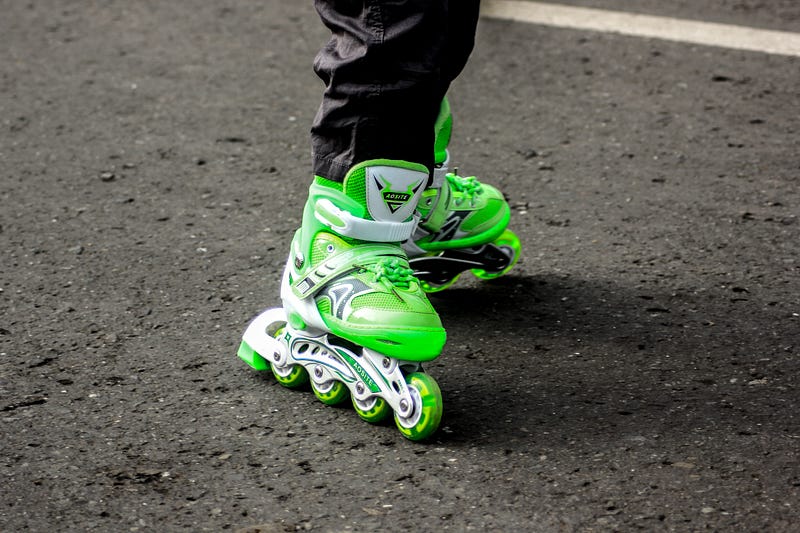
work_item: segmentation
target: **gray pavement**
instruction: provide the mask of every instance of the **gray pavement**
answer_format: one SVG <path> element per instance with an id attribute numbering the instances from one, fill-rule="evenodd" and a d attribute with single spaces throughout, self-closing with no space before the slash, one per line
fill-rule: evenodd
<path id="1" fill-rule="evenodd" d="M 242 330 L 255 312 L 278 303 L 279 276 L 310 180 L 307 133 L 322 88 L 309 66 L 326 35 L 308 2 L 18 2 L 0 1 L 0 339 L 0 531 L 263 531 L 793 531 L 800 518 L 798 354 L 800 347 L 800 131 L 800 59 L 484 19 L 473 58 L 450 94 L 457 119 L 453 155 L 460 170 L 502 187 L 514 208 L 512 227 L 522 239 L 524 256 L 511 275 L 490 284 L 468 278 L 432 299 L 449 331 L 443 355 L 427 368 L 444 390 L 445 416 L 441 430 L 429 444 L 408 443 L 392 426 L 369 426 L 348 409 L 324 407 L 308 392 L 290 391 L 248 368 L 234 355 Z M 788 1 L 638 2 L 563 2 L 800 32 L 800 8 Z"/>

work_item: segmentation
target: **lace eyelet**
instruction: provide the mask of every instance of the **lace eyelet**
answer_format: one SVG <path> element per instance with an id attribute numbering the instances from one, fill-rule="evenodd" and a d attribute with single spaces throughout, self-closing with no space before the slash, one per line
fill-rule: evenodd
<path id="1" fill-rule="evenodd" d="M 326 247 L 326 249 L 327 253 L 331 254 L 332 253 L 335 251 L 335 248 L 333 244 L 328 244 Z"/>

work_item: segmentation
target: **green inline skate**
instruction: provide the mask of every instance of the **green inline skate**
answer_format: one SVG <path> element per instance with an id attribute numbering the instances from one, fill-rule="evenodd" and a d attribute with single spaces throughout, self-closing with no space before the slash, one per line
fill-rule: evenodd
<path id="1" fill-rule="evenodd" d="M 409 257 L 411 266 L 426 292 L 436 292 L 451 286 L 467 269 L 480 279 L 494 279 L 507 273 L 517 262 L 521 249 L 519 238 L 509 229 L 510 209 L 502 193 L 492 186 L 480 182 L 474 177 L 463 177 L 449 171 L 449 153 L 447 149 L 452 129 L 452 118 L 448 102 L 444 99 L 436 124 L 435 167 L 431 186 L 424 191 L 418 207 L 420 222 L 411 239 L 404 242 L 403 246 Z"/>
<path id="2" fill-rule="evenodd" d="M 271 370 L 280 383 L 293 389 L 308 383 L 319 400 L 332 406 L 350 399 L 357 414 L 366 421 L 377 424 L 393 413 L 398 430 L 409 440 L 422 440 L 436 432 L 442 417 L 442 396 L 436 381 L 422 370 L 422 364 L 439 356 L 446 339 L 445 330 L 413 272 L 400 243 L 411 238 L 419 219 L 416 209 L 429 178 L 425 166 L 395 160 L 371 160 L 352 167 L 342 185 L 319 177 L 311 185 L 301 227 L 295 234 L 283 276 L 281 294 L 283 307 L 267 310 L 256 317 L 246 329 L 237 355 L 257 370 Z"/>

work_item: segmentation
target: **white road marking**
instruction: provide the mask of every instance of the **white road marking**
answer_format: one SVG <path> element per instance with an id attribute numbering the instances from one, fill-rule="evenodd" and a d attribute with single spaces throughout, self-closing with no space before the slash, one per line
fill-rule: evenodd
<path id="1" fill-rule="evenodd" d="M 557 27 L 604 32 L 712 46 L 800 57 L 800 33 L 766 30 L 741 26 L 629 13 L 590 8 L 573 7 L 540 2 L 513 0 L 482 0 L 482 13 L 483 17 L 511 20 Z"/>

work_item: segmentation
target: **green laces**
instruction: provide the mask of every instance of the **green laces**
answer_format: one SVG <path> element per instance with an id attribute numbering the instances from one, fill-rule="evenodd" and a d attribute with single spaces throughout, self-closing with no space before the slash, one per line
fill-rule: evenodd
<path id="1" fill-rule="evenodd" d="M 405 289 L 409 288 L 412 281 L 415 280 L 412 269 L 407 267 L 404 261 L 398 258 L 392 258 L 377 262 L 370 269 L 375 275 L 374 281 L 379 282 L 385 279 L 391 286 Z"/>
<path id="2" fill-rule="evenodd" d="M 482 191 L 482 186 L 475 176 L 463 177 L 452 173 L 445 176 L 451 185 L 454 191 L 462 194 L 464 199 L 468 199 L 471 200 L 474 196 Z"/>

